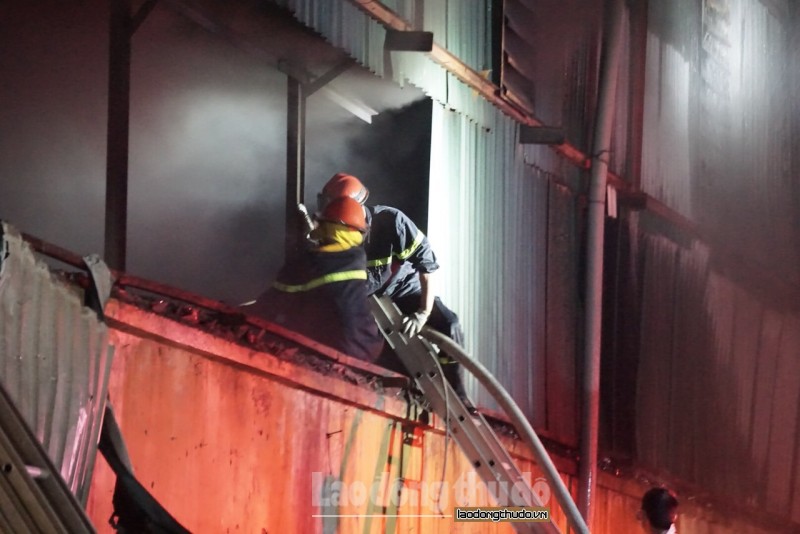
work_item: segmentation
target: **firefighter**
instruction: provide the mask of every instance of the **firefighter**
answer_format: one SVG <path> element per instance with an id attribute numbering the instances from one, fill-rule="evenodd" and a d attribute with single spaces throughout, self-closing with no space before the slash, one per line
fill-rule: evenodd
<path id="1" fill-rule="evenodd" d="M 296 331 L 351 356 L 368 361 L 375 361 L 383 348 L 383 338 L 368 307 L 366 257 L 362 243 L 368 228 L 363 209 L 359 203 L 349 198 L 340 198 L 330 203 L 316 215 L 317 220 L 307 247 L 301 249 L 289 257 L 281 269 L 274 284 L 258 299 L 249 312 Z"/>
<path id="2" fill-rule="evenodd" d="M 336 173 L 326 184 L 318 196 L 318 207 L 322 208 L 335 199 L 349 197 L 363 205 L 367 223 L 370 229 L 364 244 L 367 256 L 368 293 L 390 297 L 404 315 L 403 332 L 409 336 L 417 335 L 425 324 L 451 338 L 460 346 L 464 347 L 464 334 L 456 314 L 446 306 L 435 294 L 433 283 L 435 271 L 439 268 L 435 255 L 427 238 L 417 227 L 410 218 L 398 209 L 381 205 L 365 205 L 370 192 L 357 177 L 343 173 Z M 462 380 L 460 365 L 448 357 L 443 357 L 441 361 L 444 374 L 468 410 L 474 413 L 475 409 L 467 397 Z M 405 373 L 405 369 L 398 369 L 395 358 L 388 358 L 384 354 L 381 364 Z"/>

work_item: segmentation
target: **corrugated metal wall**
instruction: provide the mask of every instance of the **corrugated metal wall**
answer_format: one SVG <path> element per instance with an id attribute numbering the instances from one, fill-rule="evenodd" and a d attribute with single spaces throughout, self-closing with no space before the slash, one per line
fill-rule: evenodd
<path id="1" fill-rule="evenodd" d="M 665 237 L 639 235 L 637 239 L 643 256 L 641 271 L 641 321 L 636 443 L 640 462 L 659 470 L 664 470 L 716 493 L 788 518 L 800 519 L 797 492 L 800 443 L 797 438 L 798 404 L 800 389 L 800 316 L 776 308 L 709 267 L 707 249 L 695 242 L 688 249 Z"/>
<path id="2" fill-rule="evenodd" d="M 473 0 L 467 3 L 460 0 L 440 0 L 435 2 L 414 0 L 386 0 L 381 3 L 398 14 L 413 25 L 415 29 L 433 32 L 435 42 L 448 50 L 476 71 L 485 71 L 491 68 L 491 0 Z M 416 22 L 421 19 L 422 27 L 417 27 Z"/>
<path id="3" fill-rule="evenodd" d="M 596 107 L 606 2 L 602 0 L 504 0 L 503 48 L 501 89 L 504 96 L 519 104 L 545 125 L 561 128 L 570 144 L 586 154 L 591 154 Z M 632 103 L 639 98 L 631 88 L 630 58 L 636 54 L 636 44 L 632 44 L 631 22 L 626 13 L 621 31 L 623 56 L 618 74 L 617 92 L 611 143 L 610 171 L 624 177 L 627 171 L 632 113 Z"/>
<path id="4" fill-rule="evenodd" d="M 495 110 L 483 99 L 474 94 L 473 90 L 458 80 L 450 73 L 434 62 L 425 54 L 414 52 L 390 52 L 391 66 L 386 65 L 384 51 L 385 28 L 347 0 L 275 0 L 276 3 L 290 9 L 300 21 L 318 31 L 335 46 L 346 51 L 354 58 L 377 75 L 394 81 L 402 86 L 408 82 L 420 88 L 434 100 L 466 114 L 482 124 L 490 123 Z M 465 56 L 460 58 L 477 70 L 487 69 L 486 45 L 472 33 L 477 27 L 480 34 L 486 30 L 487 20 L 484 1 L 464 2 L 450 0 L 439 2 L 424 2 L 423 28 L 434 33 L 434 41 L 443 46 L 452 46 Z M 413 0 L 397 0 L 397 2 L 382 2 L 412 23 L 415 13 Z"/>
<path id="5" fill-rule="evenodd" d="M 641 228 L 634 222 L 629 257 L 623 258 L 631 285 L 640 288 L 631 292 L 619 309 L 639 317 L 640 338 L 636 424 L 638 457 L 645 463 L 698 484 L 719 495 L 728 496 L 780 516 L 800 522 L 800 441 L 797 430 L 800 377 L 800 317 L 795 303 L 788 306 L 778 294 L 757 290 L 758 280 L 736 274 L 740 266 L 720 253 L 719 246 L 736 251 L 747 264 L 759 266 L 761 277 L 774 277 L 789 287 L 798 285 L 798 246 L 797 161 L 791 155 L 798 124 L 790 112 L 800 95 L 796 80 L 796 31 L 791 28 L 788 5 L 750 0 L 690 1 L 690 5 L 661 0 L 650 3 L 642 171 L 642 189 L 695 222 L 707 245 L 664 230 L 664 226 L 643 215 Z"/>
<path id="6" fill-rule="evenodd" d="M 446 304 L 459 314 L 466 333 L 467 350 L 486 365 L 508 389 L 537 428 L 571 445 L 576 443 L 577 381 L 576 356 L 577 203 L 569 191 L 552 183 L 546 171 L 525 164 L 513 122 L 497 114 L 494 126 L 488 131 L 462 115 L 435 106 L 431 154 L 431 188 L 429 212 L 429 237 L 441 261 L 439 292 Z M 474 389 L 479 404 L 494 406 L 490 398 Z"/>
<path id="7" fill-rule="evenodd" d="M 800 95 L 796 75 L 796 33 L 789 17 L 777 18 L 778 13 L 789 13 L 789 8 L 771 11 L 759 0 L 697 0 L 690 2 L 655 0 L 650 5 L 647 51 L 642 186 L 645 191 L 696 222 L 709 239 L 744 249 L 752 260 L 795 283 L 800 282 L 800 229 L 797 210 L 798 194 L 791 154 L 796 142 L 798 122 L 791 112 Z"/>
<path id="8" fill-rule="evenodd" d="M 476 71 L 483 71 L 490 68 L 490 0 L 475 0 L 468 2 L 457 0 L 445 0 L 420 2 L 416 0 L 385 0 L 379 3 L 391 10 L 417 29 L 433 32 L 434 42 L 447 49 Z M 365 65 L 374 69 L 377 74 L 382 75 L 383 41 L 385 30 L 368 17 L 351 2 L 344 0 L 325 1 L 315 0 L 275 0 L 280 4 L 292 10 L 301 21 L 317 29 L 334 41 L 334 45 L 349 51 Z M 418 20 L 422 22 L 422 27 L 416 27 Z"/>
<path id="9" fill-rule="evenodd" d="M 87 470 L 93 466 L 106 397 L 107 380 L 110 370 L 112 349 L 108 344 L 108 332 L 105 324 L 99 321 L 95 313 L 82 305 L 81 298 L 76 289 L 56 280 L 43 262 L 37 261 L 31 249 L 13 228 L 3 223 L 3 241 L 8 250 L 0 265 L 0 379 L 21 414 L 39 440 L 71 490 L 79 498 L 85 498 L 88 487 Z"/>
<path id="10" fill-rule="evenodd" d="M 640 310 L 640 343 L 636 416 L 638 460 L 656 470 L 669 472 L 715 494 L 729 497 L 780 516 L 800 521 L 800 475 L 800 441 L 797 437 L 800 393 L 800 315 L 778 309 L 710 267 L 708 249 L 695 241 L 683 246 L 664 236 L 639 234 L 634 237 L 643 256 L 637 272 L 630 273 L 629 283 L 640 286 L 639 300 L 626 308 Z"/>

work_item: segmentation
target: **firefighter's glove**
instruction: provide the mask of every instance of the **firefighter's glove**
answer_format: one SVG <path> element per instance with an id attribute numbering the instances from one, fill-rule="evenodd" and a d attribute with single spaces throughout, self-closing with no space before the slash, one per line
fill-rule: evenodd
<path id="1" fill-rule="evenodd" d="M 304 204 L 300 203 L 297 206 L 297 211 L 301 217 L 302 229 L 303 236 L 307 236 L 315 229 L 316 225 Z"/>
<path id="2" fill-rule="evenodd" d="M 402 332 L 409 337 L 414 337 L 419 333 L 427 321 L 429 316 L 429 314 L 423 311 L 416 311 L 418 312 L 404 316 L 402 322 Z"/>

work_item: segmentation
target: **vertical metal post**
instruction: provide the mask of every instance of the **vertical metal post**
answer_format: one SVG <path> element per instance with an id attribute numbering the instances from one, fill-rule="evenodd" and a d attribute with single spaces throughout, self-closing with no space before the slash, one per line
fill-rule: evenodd
<path id="1" fill-rule="evenodd" d="M 104 255 L 106 263 L 113 269 L 124 271 L 126 266 L 128 165 L 131 40 L 131 0 L 110 0 L 109 35 L 109 68 L 107 134 L 107 158 Z"/>
<path id="2" fill-rule="evenodd" d="M 287 255 L 298 246 L 300 238 L 300 229 L 297 204 L 304 202 L 304 167 L 305 145 L 305 122 L 306 106 L 305 89 L 302 83 L 294 77 L 288 76 L 287 106 L 287 140 L 286 207 L 285 220 L 286 224 L 285 245 L 285 251 Z"/>
<path id="3" fill-rule="evenodd" d="M 619 65 L 621 53 L 621 38 L 625 8 L 622 0 L 611 0 L 605 29 L 597 112 L 593 142 L 591 175 L 588 194 L 588 210 L 585 337 L 584 356 L 583 397 L 578 494 L 579 508 L 587 525 L 593 526 L 593 502 L 596 484 L 599 426 L 599 407 L 600 383 L 603 261 L 604 256 L 605 200 L 611 136 L 613 124 Z"/>

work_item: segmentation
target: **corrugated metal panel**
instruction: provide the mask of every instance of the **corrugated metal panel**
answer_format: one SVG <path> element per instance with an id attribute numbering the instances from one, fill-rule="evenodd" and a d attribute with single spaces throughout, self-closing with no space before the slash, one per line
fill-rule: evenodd
<path id="1" fill-rule="evenodd" d="M 661 0 L 650 2 L 647 48 L 642 179 L 643 190 L 696 222 L 711 240 L 748 250 L 751 257 L 786 279 L 800 283 L 800 258 L 797 244 L 800 240 L 796 194 L 791 185 L 798 161 L 791 156 L 797 125 L 792 116 L 800 91 L 797 81 L 797 31 L 791 24 L 791 17 L 779 18 L 758 0 L 698 0 L 698 9 L 687 9 L 686 3 Z"/>
<path id="2" fill-rule="evenodd" d="M 797 315 L 749 287 L 754 281 L 736 274 L 737 265 L 715 255 L 710 269 L 707 251 L 695 245 L 688 248 L 660 236 L 643 239 L 643 262 L 637 278 L 642 285 L 641 302 L 629 309 L 641 310 L 641 342 L 637 409 L 637 450 L 643 462 L 682 477 L 720 495 L 727 495 L 786 518 L 800 519 L 798 411 L 800 384 L 800 345 Z M 798 236 L 796 196 L 789 186 L 798 160 L 791 155 L 792 124 L 788 112 L 797 102 L 795 30 L 782 9 L 772 10 L 757 0 L 699 1 L 697 11 L 675 2 L 661 0 L 649 3 L 642 173 L 643 190 L 694 221 L 708 242 L 733 248 L 772 276 L 790 285 L 798 283 Z"/>
<path id="3" fill-rule="evenodd" d="M 736 498 L 788 519 L 794 515 L 800 495 L 792 493 L 797 481 L 796 460 L 800 445 L 797 432 L 800 371 L 800 317 L 771 307 L 720 273 L 709 269 L 708 250 L 700 246 L 682 247 L 660 235 L 642 238 L 644 260 L 642 264 L 641 341 L 640 362 L 638 371 L 637 448 L 641 462 L 656 469 L 665 470 L 717 494 Z"/>
<path id="4" fill-rule="evenodd" d="M 667 205 L 689 217 L 693 217 L 691 191 L 689 118 L 691 113 L 689 97 L 690 65 L 674 48 L 661 44 L 651 33 L 648 37 L 647 54 L 648 74 L 645 79 L 645 98 L 641 187 L 645 191 Z M 670 84 L 664 85 L 662 79 L 672 80 Z"/>
<path id="5" fill-rule="evenodd" d="M 578 354 L 580 350 L 581 328 L 578 300 L 578 280 L 582 273 L 579 267 L 577 215 L 577 199 L 562 187 L 553 187 L 549 195 L 546 253 L 539 252 L 545 258 L 547 273 L 545 278 L 546 288 L 546 366 L 534 372 L 546 374 L 547 401 L 547 430 L 563 442 L 574 446 L 578 444 L 578 423 L 580 411 Z"/>
<path id="6" fill-rule="evenodd" d="M 770 423 L 770 431 L 767 445 L 768 455 L 763 482 L 766 489 L 765 501 L 768 511 L 784 515 L 790 515 L 793 500 L 800 501 L 800 497 L 792 492 L 797 475 L 786 467 L 795 464 L 796 450 L 800 446 L 800 442 L 797 438 L 797 423 L 800 394 L 800 330 L 800 317 L 784 317 L 777 352 L 776 370 L 771 399 L 773 404 L 773 411 Z"/>
<path id="7" fill-rule="evenodd" d="M 491 62 L 486 50 L 491 50 L 491 30 L 490 25 L 491 21 L 485 0 L 466 2 L 458 0 L 447 0 L 446 7 L 447 25 L 446 32 L 446 48 L 475 70 L 481 72 L 491 68 Z"/>
<path id="8" fill-rule="evenodd" d="M 523 151 L 517 148 L 515 124 L 498 114 L 488 132 L 462 115 L 435 106 L 433 116 L 429 226 L 429 237 L 440 261 L 439 292 L 445 303 L 458 313 L 466 333 L 467 350 L 486 365 L 510 391 L 539 430 L 548 431 L 565 443 L 574 444 L 576 439 L 576 241 L 575 200 L 568 191 L 551 185 L 546 171 L 524 164 Z M 473 390 L 479 404 L 494 408 L 494 402 L 483 393 Z"/>
<path id="9" fill-rule="evenodd" d="M 85 497 L 87 471 L 94 461 L 104 405 L 112 351 L 108 344 L 106 327 L 90 309 L 84 307 L 75 289 L 57 281 L 44 263 L 36 260 L 30 248 L 13 228 L 3 224 L 4 238 L 9 254 L 3 259 L 0 274 L 0 372 L 6 390 L 73 492 L 81 498 Z"/>
<path id="10" fill-rule="evenodd" d="M 483 125 L 489 125 L 494 109 L 484 99 L 477 97 L 471 89 L 430 59 L 423 53 L 391 52 L 391 70 L 384 63 L 385 28 L 347 0 L 274 0 L 279 4 L 291 10 L 298 20 L 319 32 L 335 46 L 347 51 L 350 55 L 377 75 L 383 77 L 389 77 L 401 86 L 410 83 L 418 87 L 434 100 L 466 114 Z M 434 31 L 436 43 L 447 44 L 439 41 L 437 36 L 453 32 L 460 39 L 453 37 L 449 39 L 457 50 L 452 50 L 456 55 L 460 52 L 479 61 L 487 61 L 478 50 L 483 44 L 472 35 L 467 39 L 471 26 L 489 24 L 484 19 L 483 2 L 463 4 L 457 11 L 460 15 L 458 20 L 443 16 L 441 2 L 434 3 L 426 2 L 425 13 L 425 30 Z M 399 2 L 398 13 L 413 13 L 413 9 L 406 6 L 406 2 Z M 477 66 L 479 70 L 487 67 Z"/>
<path id="11" fill-rule="evenodd" d="M 5 390 L 0 385 L 0 460 L 2 464 L 2 480 L 0 484 L 0 533 L 51 533 L 67 532 L 71 534 L 91 533 L 95 531 L 74 495 L 70 491 L 57 472 Z"/>
<path id="12" fill-rule="evenodd" d="M 490 0 L 474 0 L 467 2 L 460 0 L 442 0 L 421 2 L 417 0 L 382 0 L 381 3 L 402 17 L 414 27 L 417 19 L 421 19 L 422 27 L 415 28 L 432 32 L 436 43 L 447 49 L 476 71 L 484 71 L 490 68 L 490 55 L 491 45 L 489 8 Z M 416 11 L 421 7 L 421 12 Z"/>
<path id="13" fill-rule="evenodd" d="M 669 390 L 656 378 L 669 376 L 670 360 L 663 356 L 671 353 L 672 326 L 672 298 L 674 293 L 675 279 L 674 266 L 675 246 L 668 242 L 664 243 L 660 242 L 644 248 L 646 270 L 642 274 L 642 309 L 653 310 L 662 310 L 661 314 L 643 312 L 643 318 L 641 328 L 641 345 L 637 402 L 637 412 L 642 417 L 646 414 L 662 414 L 664 407 L 669 406 Z M 658 465 L 660 459 L 668 457 L 667 449 L 669 430 L 666 424 L 641 424 L 637 419 L 637 448 L 640 460 L 646 465 Z"/>

